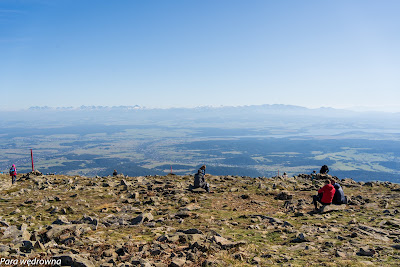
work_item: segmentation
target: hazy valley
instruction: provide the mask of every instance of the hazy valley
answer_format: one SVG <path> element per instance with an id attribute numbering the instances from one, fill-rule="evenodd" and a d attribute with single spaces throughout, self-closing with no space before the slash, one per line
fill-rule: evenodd
<path id="1" fill-rule="evenodd" d="M 171 172 L 182 175 L 192 173 L 202 164 L 207 164 L 207 172 L 216 175 L 235 175 L 256 177 L 261 176 L 270 177 L 285 172 L 291 175 L 311 172 L 326 163 L 330 168 L 330 174 L 343 178 L 349 177 L 359 181 L 376 180 L 399 182 L 400 172 L 400 114 L 392 113 L 375 113 L 355 112 L 325 108 L 319 109 L 308 109 L 296 106 L 274 105 L 231 107 L 211 108 L 213 107 L 162 109 L 147 109 L 136 106 L 128 107 L 82 107 L 78 109 L 66 108 L 33 108 L 24 111 L 0 113 L 1 123 L 0 127 L 1 151 L 0 167 L 2 171 L 7 171 L 9 165 L 15 163 L 20 171 L 26 172 L 31 170 L 30 149 L 33 149 L 35 167 L 44 173 L 77 174 L 90 176 L 111 174 L 113 169 L 130 176 L 164 174 Z"/>

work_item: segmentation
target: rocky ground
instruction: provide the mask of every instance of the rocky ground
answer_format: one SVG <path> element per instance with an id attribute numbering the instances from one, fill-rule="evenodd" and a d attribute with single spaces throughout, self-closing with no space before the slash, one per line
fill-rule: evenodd
<path id="1" fill-rule="evenodd" d="M 7 259 L 61 259 L 63 266 L 270 266 L 368 266 L 400 266 L 400 185 L 380 182 L 357 183 L 349 179 L 339 181 L 350 201 L 348 205 L 331 206 L 314 213 L 310 198 L 323 183 L 321 179 L 314 185 L 306 174 L 288 178 L 258 178 L 223 176 L 207 176 L 212 192 L 207 194 L 202 190 L 188 191 L 194 176 L 108 177 L 76 177 L 57 175 L 44 176 L 37 172 L 18 176 L 18 183 L 11 185 L 9 176 L 1 175 L 0 204 L 0 252 L 3 265 Z"/>

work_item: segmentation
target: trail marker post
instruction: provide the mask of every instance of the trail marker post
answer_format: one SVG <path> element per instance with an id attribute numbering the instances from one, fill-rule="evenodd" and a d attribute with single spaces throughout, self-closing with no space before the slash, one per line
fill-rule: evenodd
<path id="1" fill-rule="evenodd" d="M 31 155 L 32 169 L 32 173 L 34 171 L 34 167 L 33 156 L 33 151 L 31 148 Z"/>

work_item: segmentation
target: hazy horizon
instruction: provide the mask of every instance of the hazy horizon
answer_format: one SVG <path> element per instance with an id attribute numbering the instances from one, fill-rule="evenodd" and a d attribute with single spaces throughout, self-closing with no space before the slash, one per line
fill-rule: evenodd
<path id="1" fill-rule="evenodd" d="M 385 107 L 374 107 L 360 106 L 344 107 L 322 106 L 314 107 L 299 105 L 294 105 L 280 104 L 270 104 L 248 105 L 209 105 L 191 106 L 187 105 L 173 106 L 144 106 L 136 104 L 132 105 L 91 105 L 69 106 L 47 106 L 49 105 L 41 106 L 31 106 L 23 108 L 16 107 L 8 108 L 0 107 L 0 112 L 16 112 L 29 110 L 37 108 L 44 109 L 54 110 L 59 109 L 70 109 L 74 110 L 83 107 L 102 107 L 106 108 L 119 107 L 134 107 L 142 109 L 162 109 L 181 108 L 185 109 L 202 108 L 213 108 L 236 107 L 263 106 L 267 105 L 272 106 L 292 106 L 304 108 L 312 110 L 315 109 L 332 109 L 349 111 L 360 112 L 377 112 L 392 113 L 396 113 L 400 112 L 400 107 L 393 107 L 389 106 Z"/>

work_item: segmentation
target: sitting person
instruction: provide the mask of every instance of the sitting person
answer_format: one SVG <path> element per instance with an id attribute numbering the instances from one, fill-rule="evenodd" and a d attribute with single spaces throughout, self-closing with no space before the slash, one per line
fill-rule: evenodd
<path id="1" fill-rule="evenodd" d="M 334 187 L 331 183 L 329 179 L 327 179 L 326 181 L 325 179 L 325 184 L 322 188 L 318 190 L 318 195 L 314 195 L 313 198 L 313 203 L 315 207 L 315 211 L 316 210 L 318 209 L 318 205 L 317 202 L 318 202 L 324 205 L 330 205 L 334 196 L 335 192 L 335 188 Z"/>
<path id="2" fill-rule="evenodd" d="M 117 176 L 118 174 L 117 170 L 114 169 L 113 176 Z"/>
<path id="3" fill-rule="evenodd" d="M 342 188 L 339 184 L 334 181 L 336 180 L 331 179 L 331 183 L 334 187 L 335 189 L 335 193 L 333 197 L 332 204 L 340 205 L 341 204 L 347 204 L 347 200 L 344 194 L 344 192 Z"/>
<path id="4" fill-rule="evenodd" d="M 329 173 L 329 169 L 327 165 L 323 165 L 320 170 L 320 174 L 328 174 Z"/>
<path id="5" fill-rule="evenodd" d="M 196 174 L 195 173 L 194 180 L 194 188 L 201 188 L 206 189 L 207 192 L 210 192 L 210 188 L 209 184 L 205 182 L 205 171 L 206 167 L 204 164 L 203 167 L 202 165 Z"/>
<path id="6" fill-rule="evenodd" d="M 317 174 L 315 170 L 314 169 L 312 174 L 311 172 L 311 181 L 312 181 L 316 180 L 317 176 Z"/>

